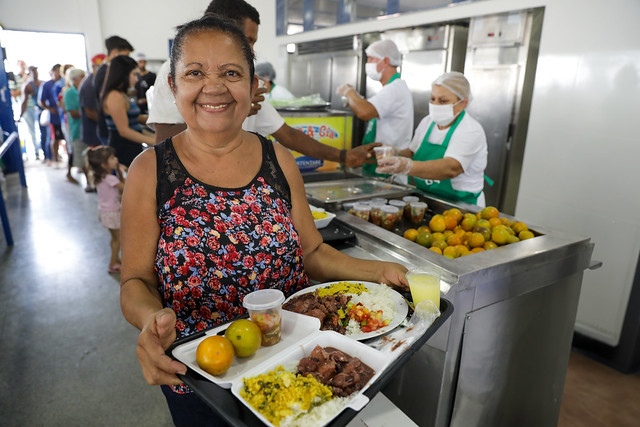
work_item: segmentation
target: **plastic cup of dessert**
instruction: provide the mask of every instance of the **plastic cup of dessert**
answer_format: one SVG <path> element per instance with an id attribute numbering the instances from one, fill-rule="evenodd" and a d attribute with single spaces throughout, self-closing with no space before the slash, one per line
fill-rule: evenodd
<path id="1" fill-rule="evenodd" d="M 415 224 L 420 223 L 423 219 L 428 206 L 426 203 L 422 202 L 410 202 L 411 221 Z"/>
<path id="2" fill-rule="evenodd" d="M 393 147 L 388 145 L 382 145 L 384 146 L 374 147 L 374 149 L 373 149 L 377 160 L 378 162 L 383 159 L 391 156 L 392 155 Z"/>
<path id="3" fill-rule="evenodd" d="M 383 205 L 382 208 L 382 227 L 388 230 L 392 230 L 397 222 L 397 218 L 400 213 L 400 209 L 398 207 L 390 205 Z"/>
<path id="4" fill-rule="evenodd" d="M 244 297 L 243 302 L 244 307 L 248 310 L 250 318 L 260 329 L 262 334 L 262 346 L 270 346 L 279 342 L 281 338 L 281 313 L 282 307 L 285 297 L 281 290 L 274 289 L 264 289 L 249 293 Z"/>
<path id="5" fill-rule="evenodd" d="M 382 215 L 383 213 L 382 208 L 387 205 L 386 204 L 386 203 L 379 201 L 375 201 L 377 202 L 371 202 L 370 221 L 371 222 L 376 225 L 380 226 L 382 222 Z"/>
<path id="6" fill-rule="evenodd" d="M 411 219 L 410 203 L 414 202 L 418 202 L 420 201 L 419 197 L 415 196 L 405 196 L 401 199 L 406 203 L 404 210 L 404 214 L 405 218 L 410 219 Z"/>
<path id="7" fill-rule="evenodd" d="M 354 204 L 353 208 L 354 212 L 354 215 L 366 221 L 369 221 L 371 209 L 371 206 L 367 203 L 366 203 L 359 202 Z"/>

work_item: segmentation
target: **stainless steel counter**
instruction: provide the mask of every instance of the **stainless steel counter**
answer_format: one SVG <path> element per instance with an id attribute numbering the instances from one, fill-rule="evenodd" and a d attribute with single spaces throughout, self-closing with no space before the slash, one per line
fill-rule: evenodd
<path id="1" fill-rule="evenodd" d="M 449 289 L 445 296 L 456 308 L 450 319 L 407 364 L 395 380 L 384 390 L 384 394 L 420 426 L 509 426 L 513 425 L 550 426 L 557 424 L 583 273 L 591 264 L 593 245 L 588 237 L 573 236 L 540 226 L 529 224 L 529 228 L 541 234 L 535 238 L 457 259 L 448 259 L 391 232 L 337 209 L 338 205 L 324 204 L 337 213 L 337 219 L 355 231 L 356 238 L 338 249 L 354 257 L 395 261 L 407 265 L 429 265 L 439 270 Z M 438 212 L 454 206 L 443 201 L 432 199 L 414 190 Z M 479 208 L 460 204 L 460 209 L 471 211 Z"/>

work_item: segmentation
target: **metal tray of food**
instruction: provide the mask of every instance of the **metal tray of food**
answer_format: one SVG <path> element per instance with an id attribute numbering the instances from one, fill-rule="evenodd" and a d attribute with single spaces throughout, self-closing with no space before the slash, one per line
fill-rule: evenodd
<path id="1" fill-rule="evenodd" d="M 353 179 L 315 182 L 305 184 L 305 191 L 308 198 L 323 204 L 335 204 L 375 197 L 382 197 L 386 198 L 403 196 L 412 193 L 413 189 L 402 185 L 390 183 L 371 178 L 359 178 Z"/>
<path id="2" fill-rule="evenodd" d="M 230 389 L 222 387 L 197 373 L 189 367 L 187 373 L 179 376 L 203 401 L 232 425 L 257 426 L 263 426 L 264 422 L 237 398 Z M 384 386 L 390 382 L 398 371 L 426 342 L 444 323 L 451 315 L 454 309 L 451 303 L 445 299 L 440 299 L 440 315 L 419 339 L 415 341 L 399 356 L 389 363 L 361 395 L 369 399 L 373 398 Z M 207 334 L 220 329 L 226 329 L 227 323 L 195 334 L 177 341 L 167 351 L 167 355 L 174 358 L 173 350 L 178 347 L 203 338 Z M 328 426 L 334 427 L 347 425 L 362 408 L 358 409 L 347 407 L 331 420 Z M 354 345 L 363 345 L 357 344 L 354 340 Z"/>

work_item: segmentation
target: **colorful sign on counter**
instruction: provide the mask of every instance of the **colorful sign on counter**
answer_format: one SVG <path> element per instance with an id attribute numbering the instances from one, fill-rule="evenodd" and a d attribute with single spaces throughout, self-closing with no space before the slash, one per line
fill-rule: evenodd
<path id="1" fill-rule="evenodd" d="M 301 131 L 320 142 L 338 149 L 350 149 L 352 137 L 352 117 L 348 115 L 303 117 L 299 116 L 293 117 L 288 117 L 283 114 L 286 123 L 293 128 Z M 310 157 L 295 151 L 292 152 L 300 170 L 305 172 L 312 171 L 321 171 L 334 170 L 338 168 L 339 163 Z"/>

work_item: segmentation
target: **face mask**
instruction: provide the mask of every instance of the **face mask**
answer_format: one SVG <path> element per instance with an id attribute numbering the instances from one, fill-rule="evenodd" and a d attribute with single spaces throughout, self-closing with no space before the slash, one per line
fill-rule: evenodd
<path id="1" fill-rule="evenodd" d="M 382 72 L 378 72 L 377 69 L 377 63 L 366 63 L 365 66 L 365 72 L 368 77 L 376 81 L 380 81 L 382 74 Z"/>
<path id="2" fill-rule="evenodd" d="M 457 115 L 454 114 L 454 106 L 463 101 L 461 100 L 453 104 L 437 105 L 430 103 L 429 106 L 429 113 L 432 119 L 437 125 L 441 126 L 445 126 L 450 124 L 454 120 Z"/>

